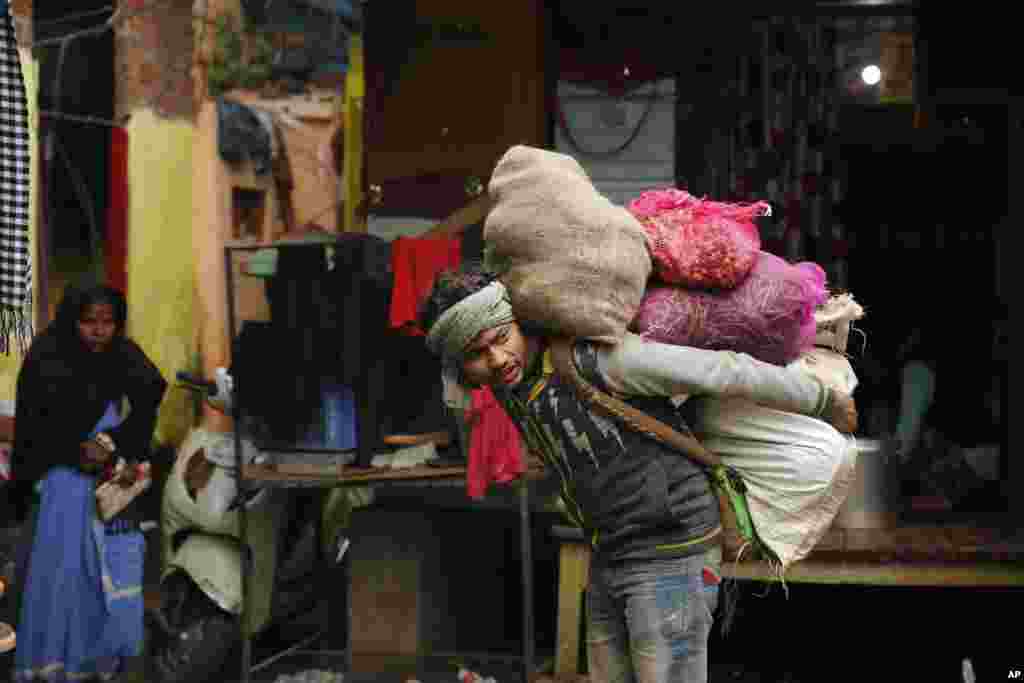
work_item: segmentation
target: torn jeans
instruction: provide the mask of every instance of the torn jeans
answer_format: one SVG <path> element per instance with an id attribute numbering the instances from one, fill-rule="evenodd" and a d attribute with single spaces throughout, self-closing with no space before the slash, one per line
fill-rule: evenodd
<path id="1" fill-rule="evenodd" d="M 589 671 L 594 683 L 706 683 L 708 667 L 708 641 L 718 600 L 721 550 L 717 547 L 707 552 L 684 558 L 620 563 L 604 565 L 598 561 L 592 564 L 587 606 L 588 612 L 587 638 Z"/>

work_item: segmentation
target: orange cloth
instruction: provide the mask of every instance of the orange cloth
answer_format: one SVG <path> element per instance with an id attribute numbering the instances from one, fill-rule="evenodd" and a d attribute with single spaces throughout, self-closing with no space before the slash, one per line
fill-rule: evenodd
<path id="1" fill-rule="evenodd" d="M 418 304 L 430 293 L 436 275 L 445 269 L 458 267 L 461 259 L 461 240 L 449 238 L 417 238 L 399 237 L 392 242 L 391 258 L 394 282 L 390 310 L 390 325 L 394 328 L 406 328 L 410 333 L 424 335 L 416 323 Z"/>
<path id="2" fill-rule="evenodd" d="M 491 483 L 503 484 L 515 480 L 525 472 L 519 431 L 495 397 L 489 386 L 472 392 L 471 431 L 466 483 L 468 496 L 477 500 L 483 497 Z"/>

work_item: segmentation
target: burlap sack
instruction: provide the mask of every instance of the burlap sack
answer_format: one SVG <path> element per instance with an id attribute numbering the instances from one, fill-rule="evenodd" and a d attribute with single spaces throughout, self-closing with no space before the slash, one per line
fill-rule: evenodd
<path id="1" fill-rule="evenodd" d="M 484 234 L 489 260 L 503 272 L 502 279 L 508 289 L 517 318 L 555 334 L 575 336 L 610 343 L 618 343 L 638 309 L 652 266 L 642 226 L 626 209 L 615 205 L 597 191 L 576 159 L 562 154 L 521 145 L 510 148 L 497 164 L 488 188 L 493 205 L 485 223 Z"/>

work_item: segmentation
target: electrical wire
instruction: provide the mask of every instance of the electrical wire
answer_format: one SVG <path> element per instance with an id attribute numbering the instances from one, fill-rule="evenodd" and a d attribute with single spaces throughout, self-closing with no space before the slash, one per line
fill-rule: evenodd
<path id="1" fill-rule="evenodd" d="M 69 121 L 77 123 L 119 128 L 124 126 L 125 121 L 120 122 L 99 117 L 94 116 L 77 114 L 53 110 L 44 109 L 39 111 L 39 115 L 44 118 Z"/>
<path id="2" fill-rule="evenodd" d="M 578 140 L 571 129 L 562 104 L 563 98 L 557 97 L 555 103 L 559 127 L 570 147 L 582 156 L 598 159 L 605 159 L 617 156 L 627 149 L 637 138 L 653 112 L 654 106 L 659 96 L 656 85 L 652 93 L 646 97 L 647 106 L 634 128 L 623 143 L 607 150 L 594 150 L 585 148 Z"/>
<path id="3" fill-rule="evenodd" d="M 117 8 L 106 21 L 91 27 L 75 30 L 63 35 L 51 37 L 34 41 L 26 46 L 32 49 L 61 44 L 66 41 L 74 40 L 101 35 L 109 31 L 114 30 L 117 25 L 125 21 L 153 10 L 163 5 L 168 5 L 175 0 L 151 0 L 146 3 L 127 12 L 122 12 L 123 8 Z"/>
<path id="4" fill-rule="evenodd" d="M 33 27 L 50 26 L 62 23 L 65 23 L 102 14 L 107 14 L 112 12 L 116 9 L 112 4 L 101 8 L 64 15 L 60 17 L 35 21 Z"/>
<path id="5" fill-rule="evenodd" d="M 90 243 L 93 261 L 92 267 L 100 267 L 103 262 L 103 236 L 100 231 L 95 205 L 88 191 L 88 185 L 81 171 L 72 161 L 66 150 L 55 135 L 54 140 L 57 152 L 62 159 L 72 181 L 73 186 L 88 220 Z"/>

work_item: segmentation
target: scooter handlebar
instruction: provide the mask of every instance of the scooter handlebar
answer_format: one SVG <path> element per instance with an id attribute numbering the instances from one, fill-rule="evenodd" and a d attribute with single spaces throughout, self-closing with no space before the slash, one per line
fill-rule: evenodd
<path id="1" fill-rule="evenodd" d="M 177 381 L 188 384 L 201 389 L 205 392 L 211 395 L 217 395 L 218 388 L 216 383 L 184 371 L 180 371 L 176 373 Z"/>

